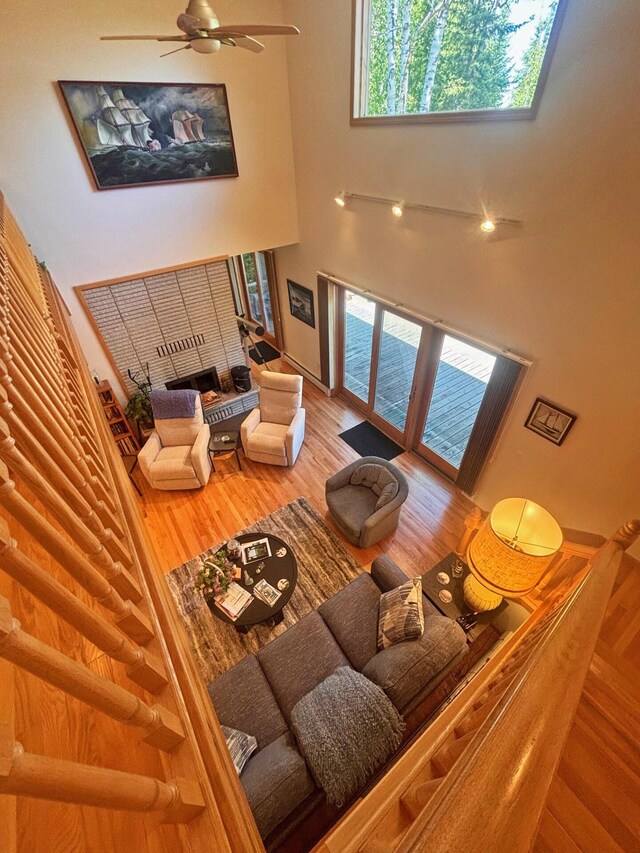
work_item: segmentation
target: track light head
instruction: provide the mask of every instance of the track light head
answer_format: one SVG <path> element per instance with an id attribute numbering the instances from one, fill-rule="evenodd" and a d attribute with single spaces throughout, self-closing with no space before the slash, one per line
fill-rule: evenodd
<path id="1" fill-rule="evenodd" d="M 495 231 L 496 227 L 495 222 L 490 218 L 486 218 L 480 225 L 481 230 L 486 233 L 491 233 Z"/>
<path id="2" fill-rule="evenodd" d="M 340 208 L 344 208 L 346 205 L 346 199 L 345 192 L 343 191 L 333 198 L 335 202 Z"/>
<path id="3" fill-rule="evenodd" d="M 395 217 L 400 218 L 404 215 L 405 201 L 400 201 L 396 202 L 392 205 L 392 212 Z"/>

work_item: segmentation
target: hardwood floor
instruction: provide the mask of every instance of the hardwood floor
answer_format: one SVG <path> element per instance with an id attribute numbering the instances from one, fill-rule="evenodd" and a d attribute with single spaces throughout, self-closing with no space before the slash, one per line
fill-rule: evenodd
<path id="1" fill-rule="evenodd" d="M 135 476 L 143 494 L 141 504 L 149 532 L 158 554 L 160 570 L 166 572 L 297 497 L 304 496 L 325 517 L 324 485 L 327 478 L 359 456 L 338 437 L 339 433 L 362 421 L 363 417 L 338 398 L 330 399 L 309 382 L 305 382 L 303 403 L 306 410 L 306 439 L 294 468 L 283 468 L 251 462 L 241 454 L 243 471 L 238 473 L 235 457 L 216 458 L 216 470 L 205 489 L 186 492 L 164 492 L 151 489 L 139 471 Z M 463 520 L 473 505 L 467 497 L 413 454 L 405 453 L 393 460 L 409 479 L 410 495 L 404 506 L 398 531 L 379 546 L 364 550 L 347 546 L 364 567 L 381 553 L 389 553 L 408 574 L 420 574 L 441 559 L 455 547 L 463 527 Z M 294 372 L 287 364 L 278 361 L 269 363 L 273 369 Z"/>
<path id="2" fill-rule="evenodd" d="M 640 574 L 637 562 L 627 557 L 612 598 L 576 718 L 544 812 L 534 850 L 538 853 L 640 851 L 640 651 Z M 363 419 L 341 399 L 329 399 L 310 383 L 305 381 L 304 404 L 307 411 L 306 441 L 294 468 L 287 469 L 255 464 L 242 457 L 243 472 L 238 473 L 235 458 L 215 461 L 218 471 L 204 490 L 180 493 L 154 491 L 136 474 L 143 493 L 141 504 L 148 529 L 158 554 L 159 569 L 164 573 L 302 494 L 325 516 L 324 480 L 358 456 L 337 435 Z M 380 545 L 365 551 L 346 545 L 364 567 L 380 553 L 389 553 L 408 574 L 420 574 L 455 547 L 466 515 L 474 504 L 416 456 L 405 452 L 394 460 L 409 479 L 410 491 L 397 532 Z M 272 369 L 293 372 L 285 363 L 271 362 Z"/>

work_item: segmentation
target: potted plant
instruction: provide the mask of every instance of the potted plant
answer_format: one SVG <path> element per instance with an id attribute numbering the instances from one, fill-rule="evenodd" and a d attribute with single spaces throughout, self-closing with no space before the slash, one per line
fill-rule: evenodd
<path id="1" fill-rule="evenodd" d="M 201 591 L 206 601 L 211 600 L 227 591 L 237 569 L 234 563 L 228 559 L 226 548 L 222 548 L 213 556 L 205 559 L 198 573 L 196 585 L 196 590 Z"/>
<path id="2" fill-rule="evenodd" d="M 153 415 L 150 397 L 147 392 L 137 391 L 129 400 L 126 406 L 125 411 L 127 418 L 136 423 L 139 434 L 143 428 L 149 429 L 153 427 Z"/>

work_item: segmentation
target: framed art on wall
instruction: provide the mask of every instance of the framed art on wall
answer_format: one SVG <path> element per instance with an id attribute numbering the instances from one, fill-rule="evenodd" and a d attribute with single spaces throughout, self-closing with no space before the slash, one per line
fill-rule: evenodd
<path id="1" fill-rule="evenodd" d="M 290 314 L 315 329 L 315 320 L 314 297 L 313 292 L 309 289 L 292 281 L 287 279 L 288 290 L 290 309 Z"/>
<path id="2" fill-rule="evenodd" d="M 225 84 L 112 83 L 89 81 L 58 81 L 82 149 L 98 190 L 154 184 L 231 177 L 238 177 L 238 171 Z"/>
<path id="3" fill-rule="evenodd" d="M 569 431 L 578 417 L 540 398 L 537 398 L 525 423 L 525 427 L 535 432 L 557 445 L 562 445 Z"/>

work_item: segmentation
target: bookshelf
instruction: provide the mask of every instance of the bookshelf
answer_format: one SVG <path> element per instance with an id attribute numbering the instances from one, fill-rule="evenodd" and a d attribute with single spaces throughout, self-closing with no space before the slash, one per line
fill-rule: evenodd
<path id="1" fill-rule="evenodd" d="M 131 430 L 129 423 L 120 404 L 115 395 L 109 382 L 105 380 L 97 384 L 97 393 L 114 440 L 121 455 L 126 456 L 137 455 L 140 449 L 138 440 Z"/>

